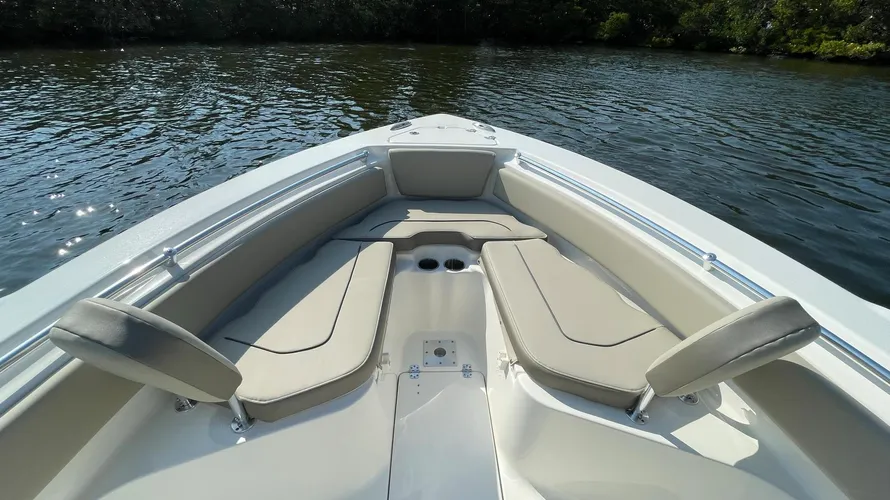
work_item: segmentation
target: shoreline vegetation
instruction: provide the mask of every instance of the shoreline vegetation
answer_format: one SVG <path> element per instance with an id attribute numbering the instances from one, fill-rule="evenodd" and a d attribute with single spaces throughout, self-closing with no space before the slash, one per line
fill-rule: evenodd
<path id="1" fill-rule="evenodd" d="M 778 55 L 844 61 L 890 63 L 890 0 L 405 0 L 0 0 L 0 48 L 39 45 L 72 46 L 114 46 L 137 43 L 206 42 L 382 42 L 570 44 L 601 43 L 619 46 L 637 46 L 767 55 Z"/>

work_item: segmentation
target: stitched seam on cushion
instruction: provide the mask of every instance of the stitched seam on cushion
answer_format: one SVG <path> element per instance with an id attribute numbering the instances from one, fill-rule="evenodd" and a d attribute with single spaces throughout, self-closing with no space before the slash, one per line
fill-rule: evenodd
<path id="1" fill-rule="evenodd" d="M 720 331 L 730 327 L 735 324 L 759 312 L 759 309 L 754 311 L 749 311 L 730 322 L 722 326 L 713 332 Z M 759 302 L 759 301 L 754 304 Z"/>
<path id="2" fill-rule="evenodd" d="M 244 400 L 258 404 L 265 404 L 281 402 L 295 396 L 301 395 L 314 390 L 346 378 L 360 370 L 367 362 L 374 349 L 374 342 L 372 342 L 368 351 L 365 355 L 360 363 L 349 371 L 345 373 L 316 384 L 312 386 L 295 391 L 283 396 L 279 396 L 273 399 L 264 399 L 244 398 Z M 393 255 L 391 255 L 387 274 L 387 279 L 384 285 L 384 297 L 378 308 L 378 325 L 384 312 L 382 309 L 385 302 L 393 271 Z M 375 342 L 377 334 L 375 328 Z M 291 355 L 296 353 L 287 353 Z M 392 254 L 396 254 L 393 250 Z"/>
<path id="3" fill-rule="evenodd" d="M 233 341 L 240 344 L 266 351 L 271 353 L 285 355 L 308 351 L 322 346 L 329 341 L 336 326 L 336 322 L 340 315 L 345 297 L 354 275 L 358 260 L 358 256 L 364 245 L 359 245 L 356 251 L 356 256 L 353 263 L 349 278 L 342 294 L 335 318 L 329 334 L 323 342 L 314 346 L 291 351 L 278 351 L 253 344 L 237 339 L 229 337 L 224 337 L 225 339 Z"/>
<path id="4" fill-rule="evenodd" d="M 433 219 L 429 220 L 419 219 L 414 220 L 406 219 L 401 219 L 397 220 L 390 220 L 382 222 L 374 226 L 367 230 L 369 232 L 387 224 L 396 223 L 410 223 L 414 222 L 425 223 L 448 223 L 471 222 L 482 222 L 491 223 L 500 226 L 509 231 L 513 232 L 511 228 L 498 222 L 486 219 Z"/>
<path id="5" fill-rule="evenodd" d="M 505 297 L 501 300 L 495 300 L 500 304 L 501 302 L 511 320 L 511 324 L 515 325 L 519 324 L 515 320 L 515 316 L 510 305 L 508 300 Z M 522 351 L 528 355 L 528 357 L 537 363 L 543 365 L 543 363 L 540 363 L 535 356 L 530 353 L 520 333 L 516 335 L 519 344 L 522 348 Z M 497 276 L 497 273 L 495 269 L 495 273 L 491 273 L 489 277 L 495 281 L 499 290 L 504 290 L 501 281 Z M 503 295 L 503 293 L 499 293 L 494 297 L 497 299 L 498 295 Z M 515 243 L 511 246 L 515 247 Z"/>
<path id="6" fill-rule="evenodd" d="M 782 341 L 802 334 L 813 326 L 808 326 L 795 332 L 773 340 L 767 343 L 754 348 L 736 357 L 698 377 L 696 377 L 696 380 L 706 377 L 728 365 L 741 360 L 746 357 L 750 356 L 763 349 L 768 348 L 777 343 Z M 687 382 L 687 383 L 666 392 L 673 392 L 693 382 Z"/>
<path id="7" fill-rule="evenodd" d="M 643 336 L 647 334 L 652 332 L 661 327 L 660 325 L 647 330 L 642 332 L 619 342 L 612 344 L 605 345 L 603 344 L 589 344 L 584 342 L 576 341 L 573 339 L 569 338 L 571 341 L 585 345 L 590 345 L 598 347 L 606 347 L 606 348 L 618 346 L 625 343 Z"/>
<path id="8" fill-rule="evenodd" d="M 540 361 L 537 357 L 531 356 L 537 363 L 553 372 L 553 374 L 586 386 L 593 386 L 610 390 L 614 392 L 639 391 L 644 387 L 636 389 L 631 389 L 623 388 L 607 384 L 597 381 L 592 381 L 576 377 L 557 368 L 546 364 Z M 523 256 L 521 251 L 518 246 L 514 244 L 532 280 L 538 288 L 539 293 L 550 311 L 550 307 L 540 289 Z M 570 342 L 578 343 L 566 336 L 554 315 L 554 320 L 563 336 Z M 590 346 L 596 348 L 601 346 Z M 553 316 L 552 309 L 550 314 Z M 583 345 L 591 345 L 580 343 Z"/>
<path id="9" fill-rule="evenodd" d="M 557 326 L 561 333 L 566 339 L 571 341 L 572 339 L 567 336 L 561 325 L 553 312 L 551 307 L 545 295 L 541 289 L 522 252 L 518 245 L 513 245 L 516 249 L 520 259 L 527 271 L 529 276 L 534 284 L 537 291 L 538 291 L 541 298 L 548 310 L 554 322 Z"/>
<path id="10" fill-rule="evenodd" d="M 579 341 L 567 336 L 558 319 L 552 309 L 546 296 L 541 289 L 522 252 L 517 246 L 521 258 L 530 276 L 552 316 L 560 331 L 565 338 L 571 342 L 587 346 L 608 348 L 617 346 L 643 336 L 659 328 L 661 325 L 657 326 L 615 343 L 611 344 L 598 344 Z"/>
<path id="11" fill-rule="evenodd" d="M 340 304 L 338 308 L 336 316 L 329 335 L 325 342 L 329 341 L 335 330 L 341 315 L 343 305 L 354 275 L 360 256 L 362 250 L 370 247 L 370 244 L 360 244 L 357 250 L 355 259 L 349 280 L 341 298 Z M 386 287 L 388 284 L 388 279 L 384 286 L 384 295 Z M 375 339 L 376 337 L 376 327 L 375 329 Z M 378 316 L 378 322 L 379 320 L 379 314 Z M 372 346 L 373 348 L 373 341 Z"/>
<path id="12" fill-rule="evenodd" d="M 551 372 L 551 375 L 559 377 L 587 386 L 593 386 L 615 392 L 638 392 L 642 390 L 642 386 L 638 389 L 631 389 L 613 386 L 596 381 L 594 382 L 578 378 L 562 371 L 543 362 L 536 356 L 531 353 L 522 337 L 521 333 L 517 334 L 519 343 L 522 348 L 522 352 L 535 363 Z M 503 303 L 514 325 L 519 325 L 516 321 L 508 300 L 504 298 Z M 499 289 L 504 290 L 500 280 L 494 275 L 491 276 L 498 285 Z M 514 242 L 512 245 L 520 255 L 522 257 L 517 245 Z"/>

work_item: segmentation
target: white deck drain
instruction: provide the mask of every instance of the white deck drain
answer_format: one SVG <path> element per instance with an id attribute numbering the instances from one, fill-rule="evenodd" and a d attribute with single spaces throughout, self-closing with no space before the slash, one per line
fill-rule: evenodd
<path id="1" fill-rule="evenodd" d="M 423 344 L 424 353 L 423 354 L 423 365 L 426 367 L 452 367 L 457 366 L 456 344 L 454 340 L 425 340 Z"/>

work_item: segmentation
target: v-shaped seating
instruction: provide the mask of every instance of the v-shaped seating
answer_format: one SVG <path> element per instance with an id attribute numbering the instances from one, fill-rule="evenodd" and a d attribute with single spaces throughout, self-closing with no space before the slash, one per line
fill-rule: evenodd
<path id="1" fill-rule="evenodd" d="M 361 222 L 340 232 L 335 238 L 362 241 L 390 241 L 397 251 L 406 251 L 422 245 L 435 244 L 450 244 L 461 245 L 479 251 L 485 242 L 494 241 L 546 238 L 545 234 L 537 228 L 522 223 L 505 211 L 489 203 L 478 200 L 455 201 L 447 200 L 399 200 L 387 204 L 371 213 Z"/>

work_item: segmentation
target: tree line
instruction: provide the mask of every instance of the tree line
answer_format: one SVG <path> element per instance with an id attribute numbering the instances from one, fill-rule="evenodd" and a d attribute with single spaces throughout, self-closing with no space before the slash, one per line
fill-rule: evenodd
<path id="1" fill-rule="evenodd" d="M 765 54 L 784 54 L 829 59 L 890 60 L 890 0 L 257 0 L 0 0 L 0 45 L 15 46 L 34 44 L 74 45 L 188 41 L 404 41 L 446 43 L 476 43 L 488 40 L 509 43 L 600 43 Z"/>

